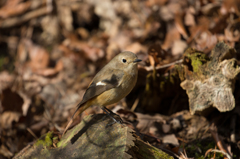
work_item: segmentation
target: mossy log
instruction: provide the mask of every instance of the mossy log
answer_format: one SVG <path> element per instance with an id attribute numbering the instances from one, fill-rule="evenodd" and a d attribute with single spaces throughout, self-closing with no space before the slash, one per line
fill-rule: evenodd
<path id="1" fill-rule="evenodd" d="M 39 139 L 36 143 L 31 146 L 27 148 L 22 152 L 15 156 L 15 159 L 30 158 L 45 158 L 55 158 L 62 159 L 66 158 L 71 159 L 71 158 L 80 159 L 113 159 L 131 159 L 129 158 L 138 159 L 172 159 L 174 158 L 160 150 L 143 141 L 137 136 L 133 130 L 126 126 L 116 123 L 113 124 L 113 120 L 107 116 L 103 114 L 96 115 L 90 115 L 84 118 L 81 123 L 80 123 L 66 133 L 56 145 L 54 148 L 52 145 L 54 138 L 52 133 L 48 133 L 43 139 Z"/>
<path id="2" fill-rule="evenodd" d="M 185 51 L 184 56 L 183 63 L 181 66 L 177 66 L 179 73 L 180 79 L 182 80 L 181 87 L 186 90 L 189 98 L 189 105 L 191 114 L 200 113 L 208 108 L 212 106 L 217 108 L 220 112 L 224 112 L 232 110 L 235 106 L 235 100 L 233 94 L 235 83 L 236 77 L 240 70 L 240 69 L 235 58 L 236 52 L 233 48 L 222 42 L 219 42 L 212 51 L 210 57 L 208 57 L 203 53 L 194 49 L 190 48 Z"/>

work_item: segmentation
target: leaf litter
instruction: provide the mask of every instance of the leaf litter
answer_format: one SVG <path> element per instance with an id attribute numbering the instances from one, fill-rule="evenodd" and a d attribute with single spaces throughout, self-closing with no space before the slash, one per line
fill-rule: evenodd
<path id="1" fill-rule="evenodd" d="M 207 157 L 217 156 L 213 149 L 221 142 L 224 146 L 219 149 L 234 158 L 240 157 L 238 117 L 240 117 L 239 102 L 240 93 L 238 89 L 240 82 L 236 78 L 234 95 L 236 106 L 232 111 L 224 113 L 212 110 L 210 114 L 202 116 L 190 114 L 187 94 L 180 86 L 180 80 L 175 73 L 174 64 L 181 63 L 181 59 L 185 50 L 190 47 L 199 50 L 208 56 L 218 42 L 222 41 L 236 50 L 235 57 L 239 65 L 240 5 L 238 0 L 224 1 L 178 1 L 166 0 L 144 1 L 115 1 L 107 0 L 102 3 L 91 1 L 59 0 L 55 4 L 51 1 L 28 1 L 14 0 L 14 1 L 0 1 L 0 116 L 0 158 L 11 158 L 21 150 L 42 135 L 50 131 L 59 132 L 63 130 L 71 116 L 77 103 L 81 101 L 83 95 L 91 80 L 98 71 L 119 52 L 126 50 L 136 53 L 142 61 L 139 66 L 139 77 L 135 88 L 127 97 L 116 104 L 108 107 L 114 109 L 120 107 L 116 112 L 126 121 L 128 126 L 134 129 L 142 139 L 157 147 L 172 153 L 182 158 L 203 157 L 206 152 Z M 94 106 L 86 111 L 75 123 L 80 122 L 83 116 L 103 112 Z M 212 122 L 216 125 L 217 131 L 211 128 Z"/>

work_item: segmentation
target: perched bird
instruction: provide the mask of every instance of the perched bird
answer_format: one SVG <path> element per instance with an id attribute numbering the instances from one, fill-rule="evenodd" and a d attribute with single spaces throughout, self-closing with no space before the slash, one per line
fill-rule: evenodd
<path id="1" fill-rule="evenodd" d="M 89 107 L 93 105 L 96 105 L 100 107 L 108 114 L 110 114 L 105 110 L 111 111 L 104 107 L 117 102 L 129 94 L 135 85 L 137 80 L 138 72 L 137 63 L 141 61 L 134 53 L 128 51 L 124 51 L 116 56 L 96 74 L 86 91 L 81 102 L 77 106 L 77 108 L 65 129 L 62 135 L 64 135 L 76 117 Z M 112 117 L 115 121 L 117 120 Z"/>

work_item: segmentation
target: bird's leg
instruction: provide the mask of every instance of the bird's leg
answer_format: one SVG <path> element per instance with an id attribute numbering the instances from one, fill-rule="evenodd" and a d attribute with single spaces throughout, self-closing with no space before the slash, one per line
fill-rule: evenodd
<path id="1" fill-rule="evenodd" d="M 120 122 L 123 123 L 122 119 L 121 118 L 118 114 L 114 113 L 109 109 L 105 107 L 104 107 L 109 113 L 110 111 L 110 116 L 112 114 L 118 116 L 120 118 Z"/>
<path id="2" fill-rule="evenodd" d="M 119 124 L 122 124 L 123 122 L 122 119 L 120 118 L 120 116 L 112 112 L 111 110 L 107 109 L 106 107 L 103 107 L 101 108 L 109 116 L 114 120 L 114 123 L 110 124 L 111 125 L 115 123 L 119 123 Z M 117 120 L 112 116 L 114 114 L 115 115 L 117 115 L 120 118 L 120 120 Z M 108 111 L 110 111 L 108 112 Z M 107 111 L 108 110 L 108 111 Z"/>

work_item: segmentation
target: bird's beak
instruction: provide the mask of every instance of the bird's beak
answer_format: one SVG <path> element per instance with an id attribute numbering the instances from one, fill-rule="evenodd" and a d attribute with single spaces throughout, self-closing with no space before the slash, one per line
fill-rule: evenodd
<path id="1" fill-rule="evenodd" d="M 139 59 L 135 59 L 133 62 L 134 63 L 143 61 Z"/>

